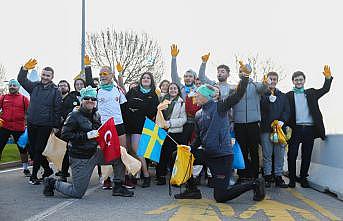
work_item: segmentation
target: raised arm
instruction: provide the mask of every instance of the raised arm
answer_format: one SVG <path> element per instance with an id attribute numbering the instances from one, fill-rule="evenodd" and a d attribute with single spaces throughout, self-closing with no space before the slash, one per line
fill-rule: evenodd
<path id="1" fill-rule="evenodd" d="M 209 79 L 206 75 L 206 65 L 210 55 L 210 53 L 206 54 L 201 57 L 202 61 L 202 62 L 199 69 L 199 78 L 202 83 L 211 84 L 209 85 L 214 85 L 217 83 L 214 81 Z"/>
<path id="2" fill-rule="evenodd" d="M 179 76 L 177 70 L 177 65 L 176 58 L 179 52 L 179 48 L 178 50 L 177 45 L 173 44 L 171 47 L 171 53 L 172 57 L 171 66 L 171 76 L 172 82 L 176 83 L 179 87 L 183 87 L 183 86 L 179 78 Z"/>
<path id="3" fill-rule="evenodd" d="M 245 93 L 249 81 L 249 77 L 248 76 L 244 76 L 246 77 L 243 77 L 238 86 L 236 91 L 232 94 L 231 94 L 226 98 L 223 100 L 218 101 L 218 112 L 226 112 L 230 110 L 230 108 L 239 102 Z"/>
<path id="4" fill-rule="evenodd" d="M 322 87 L 323 88 L 317 89 L 315 90 L 316 98 L 318 99 L 320 98 L 327 93 L 328 93 L 331 87 L 331 85 L 333 77 L 332 78 L 330 67 L 327 65 L 325 65 L 323 74 L 325 77 L 325 81 Z"/>
<path id="5" fill-rule="evenodd" d="M 18 81 L 25 90 L 30 94 L 31 94 L 33 89 L 37 83 L 35 82 L 30 81 L 27 77 L 28 70 L 34 69 L 37 63 L 38 62 L 34 59 L 30 59 L 24 66 L 22 66 L 19 72 L 17 79 Z"/>
<path id="6" fill-rule="evenodd" d="M 91 64 L 91 60 L 88 55 L 85 55 L 84 61 L 85 69 L 86 86 L 87 88 L 87 86 L 91 86 L 92 88 L 96 88 L 96 84 L 95 86 L 92 75 Z"/>

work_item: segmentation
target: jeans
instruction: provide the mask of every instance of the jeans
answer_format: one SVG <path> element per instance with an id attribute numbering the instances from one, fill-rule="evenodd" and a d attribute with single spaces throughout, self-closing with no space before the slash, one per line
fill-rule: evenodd
<path id="1" fill-rule="evenodd" d="M 68 183 L 58 180 L 55 184 L 55 188 L 57 191 L 74 198 L 82 198 L 87 190 L 93 171 L 96 165 L 100 164 L 104 164 L 104 160 L 103 153 L 99 148 L 96 153 L 89 159 L 82 159 L 74 158 L 70 157 L 70 165 L 72 173 L 72 183 Z M 112 163 L 114 175 L 113 184 L 117 183 L 121 183 L 124 179 L 125 175 L 125 167 L 120 158 L 116 160 Z"/>
<path id="2" fill-rule="evenodd" d="M 272 156 L 274 152 L 274 173 L 277 177 L 282 175 L 284 162 L 285 147 L 284 145 L 272 143 L 270 140 L 270 133 L 262 133 L 261 136 L 261 141 L 263 152 L 263 163 L 264 175 L 271 175 L 272 173 Z"/>

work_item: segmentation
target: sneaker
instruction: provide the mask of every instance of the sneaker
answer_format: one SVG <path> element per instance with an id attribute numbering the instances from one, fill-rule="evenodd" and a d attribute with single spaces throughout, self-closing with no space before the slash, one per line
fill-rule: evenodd
<path id="1" fill-rule="evenodd" d="M 54 178 L 45 177 L 43 181 L 44 186 L 43 193 L 46 196 L 54 196 L 54 192 L 56 179 Z"/>
<path id="2" fill-rule="evenodd" d="M 302 178 L 300 183 L 301 185 L 301 187 L 306 188 L 310 188 L 310 186 L 308 182 L 307 178 Z"/>
<path id="3" fill-rule="evenodd" d="M 295 180 L 294 179 L 290 179 L 289 184 L 288 182 L 288 187 L 291 188 L 295 188 L 296 186 Z"/>
<path id="4" fill-rule="evenodd" d="M 208 186 L 210 188 L 214 188 L 214 178 L 210 177 L 208 177 L 207 187 Z"/>
<path id="5" fill-rule="evenodd" d="M 120 184 L 116 184 L 112 190 L 112 196 L 117 196 L 128 197 L 132 197 L 134 196 L 134 192 L 131 191 L 124 187 Z"/>
<path id="6" fill-rule="evenodd" d="M 43 182 L 44 178 L 49 177 L 54 174 L 52 169 L 50 168 L 46 171 L 44 171 L 44 172 L 41 179 Z"/>
<path id="7" fill-rule="evenodd" d="M 275 179 L 275 186 L 281 188 L 288 188 L 288 186 L 282 178 L 282 176 L 276 176 Z"/>
<path id="8" fill-rule="evenodd" d="M 144 177 L 143 179 L 142 188 L 145 188 L 150 187 L 151 183 L 151 178 L 149 177 Z"/>
<path id="9" fill-rule="evenodd" d="M 265 197 L 265 180 L 262 178 L 258 178 L 255 180 L 254 195 L 253 200 L 256 201 L 262 201 Z"/>
<path id="10" fill-rule="evenodd" d="M 26 177 L 30 177 L 31 175 L 30 171 L 28 170 L 30 169 L 24 169 L 23 172 L 25 176 Z"/>
<path id="11" fill-rule="evenodd" d="M 166 179 L 163 175 L 162 177 L 157 177 L 156 185 L 166 185 Z"/>
<path id="12" fill-rule="evenodd" d="M 123 185 L 123 187 L 127 188 L 128 189 L 133 189 L 135 188 L 135 184 L 132 182 L 133 178 L 128 176 L 125 176 L 125 181 Z"/>
<path id="13" fill-rule="evenodd" d="M 266 188 L 270 188 L 271 186 L 271 184 L 272 180 L 271 182 L 272 176 L 271 175 L 267 175 L 264 177 L 265 181 L 265 186 Z"/>
<path id="14" fill-rule="evenodd" d="M 113 189 L 112 188 L 112 183 L 110 179 L 111 178 L 107 178 L 104 182 L 102 188 L 102 189 L 107 190 Z"/>
<path id="15" fill-rule="evenodd" d="M 190 189 L 186 189 L 184 192 L 177 194 L 174 195 L 174 198 L 177 199 L 201 199 L 202 197 L 201 193 L 199 189 L 195 189 L 191 190 Z"/>
<path id="16" fill-rule="evenodd" d="M 38 177 L 34 177 L 30 176 L 29 181 L 30 184 L 35 185 L 40 185 L 40 183 L 41 183 L 39 179 L 36 178 Z"/>

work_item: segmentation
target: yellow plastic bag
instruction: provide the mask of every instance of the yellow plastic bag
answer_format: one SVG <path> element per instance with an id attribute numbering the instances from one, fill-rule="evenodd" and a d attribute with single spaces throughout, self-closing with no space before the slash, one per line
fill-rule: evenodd
<path id="1" fill-rule="evenodd" d="M 180 185 L 185 183 L 192 175 L 193 169 L 194 157 L 192 153 L 190 151 L 189 147 L 184 145 L 178 145 L 177 148 L 177 155 L 175 163 L 173 169 L 170 181 L 170 184 L 175 185 Z"/>
<path id="2" fill-rule="evenodd" d="M 62 168 L 62 164 L 64 156 L 66 152 L 66 148 L 67 144 L 66 142 L 56 137 L 54 133 L 51 133 L 44 151 L 42 154 L 42 155 L 46 156 L 47 159 L 54 164 L 57 170 L 60 171 Z"/>
<path id="3" fill-rule="evenodd" d="M 126 148 L 121 146 L 120 147 L 121 155 L 121 159 L 127 170 L 129 174 L 136 175 L 141 169 L 141 162 L 132 156 L 128 154 Z"/>
<path id="4" fill-rule="evenodd" d="M 282 129 L 282 127 L 278 124 L 278 120 L 274 120 L 271 125 L 272 129 L 273 127 L 273 132 L 271 134 L 271 140 L 273 143 L 277 143 L 285 145 L 287 145 L 287 140 L 288 140 Z"/>

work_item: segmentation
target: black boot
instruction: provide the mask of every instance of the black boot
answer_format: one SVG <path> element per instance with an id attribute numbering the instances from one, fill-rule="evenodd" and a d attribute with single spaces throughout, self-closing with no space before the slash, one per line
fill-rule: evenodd
<path id="1" fill-rule="evenodd" d="M 301 178 L 300 182 L 301 186 L 301 187 L 306 188 L 310 188 L 307 178 L 305 177 L 306 178 Z"/>
<path id="2" fill-rule="evenodd" d="M 290 188 L 295 188 L 296 187 L 295 178 L 291 178 L 290 176 L 288 186 Z"/>
<path id="3" fill-rule="evenodd" d="M 262 201 L 265 197 L 265 180 L 262 178 L 258 178 L 255 180 L 254 195 L 253 200 L 256 201 Z"/>
<path id="4" fill-rule="evenodd" d="M 192 177 L 187 181 L 186 186 L 186 190 L 183 192 L 179 194 L 175 194 L 174 197 L 176 199 L 201 199 L 202 197 L 200 190 L 197 188 L 195 183 L 196 183 L 195 179 Z"/>
<path id="5" fill-rule="evenodd" d="M 159 176 L 161 177 L 157 177 L 157 180 L 156 185 L 166 185 L 166 178 L 163 176 Z"/>
<path id="6" fill-rule="evenodd" d="M 43 193 L 45 196 L 54 196 L 54 192 L 56 180 L 55 178 L 51 178 L 47 177 L 45 178 L 44 178 L 43 182 L 44 186 Z"/>
<path id="7" fill-rule="evenodd" d="M 128 190 L 127 188 L 123 187 L 121 182 L 117 182 L 119 183 L 114 183 L 112 190 L 112 196 L 117 196 L 128 197 L 132 197 L 134 196 L 134 192 Z"/>
<path id="8" fill-rule="evenodd" d="M 149 177 L 144 177 L 143 179 L 142 188 L 145 188 L 150 187 L 151 182 L 151 178 Z"/>
<path id="9" fill-rule="evenodd" d="M 270 188 L 271 186 L 272 179 L 272 175 L 267 175 L 264 177 L 265 181 L 265 186 L 266 188 Z"/>
<path id="10" fill-rule="evenodd" d="M 288 186 L 282 178 L 282 176 L 276 176 L 275 179 L 275 186 L 281 188 L 288 188 Z"/>

